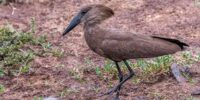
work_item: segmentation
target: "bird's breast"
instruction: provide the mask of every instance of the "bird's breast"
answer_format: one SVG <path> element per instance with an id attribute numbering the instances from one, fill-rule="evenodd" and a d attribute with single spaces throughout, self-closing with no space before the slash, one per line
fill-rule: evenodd
<path id="1" fill-rule="evenodd" d="M 104 56 L 105 57 L 103 50 L 101 48 L 101 44 L 99 40 L 92 37 L 88 38 L 85 38 L 87 44 L 90 49 L 101 56 Z"/>
<path id="2" fill-rule="evenodd" d="M 101 46 L 103 39 L 103 38 L 102 34 L 98 33 L 101 31 L 93 30 L 86 30 L 84 34 L 85 39 L 88 46 L 91 50 L 98 54 L 102 56 L 104 56 L 104 53 L 102 49 L 101 50 Z"/>

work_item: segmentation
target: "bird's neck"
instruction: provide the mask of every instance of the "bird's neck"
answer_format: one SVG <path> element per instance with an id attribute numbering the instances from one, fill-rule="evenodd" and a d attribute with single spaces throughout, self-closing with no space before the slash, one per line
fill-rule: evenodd
<path id="1" fill-rule="evenodd" d="M 85 35 L 92 35 L 96 33 L 96 31 L 100 29 L 98 24 L 92 25 L 88 24 L 84 24 L 84 31 Z"/>
<path id="2" fill-rule="evenodd" d="M 100 21 L 96 20 L 92 19 L 94 20 L 88 20 L 84 22 L 84 30 L 85 34 L 94 34 L 96 30 L 99 30 L 99 25 L 102 23 Z"/>
<path id="3" fill-rule="evenodd" d="M 100 33 L 100 29 L 98 25 L 93 25 L 95 26 L 84 26 L 84 35 L 86 42 L 90 48 L 91 48 L 94 52 L 97 47 L 97 45 L 98 45 L 101 38 Z"/>
<path id="4" fill-rule="evenodd" d="M 90 21 L 85 21 L 84 24 L 84 28 L 96 27 L 97 26 L 102 23 L 100 22 L 102 21 L 94 20 L 88 20 Z"/>

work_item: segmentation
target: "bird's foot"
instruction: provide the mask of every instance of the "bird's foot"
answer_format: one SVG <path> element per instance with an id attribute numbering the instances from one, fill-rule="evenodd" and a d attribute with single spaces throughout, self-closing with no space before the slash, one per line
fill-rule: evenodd
<path id="1" fill-rule="evenodd" d="M 115 98 L 112 100 L 120 100 L 119 95 L 118 93 L 117 93 Z"/>
<path id="2" fill-rule="evenodd" d="M 111 89 L 109 91 L 101 95 L 100 95 L 100 97 L 105 95 L 112 95 L 114 92 L 117 92 L 118 89 L 119 89 L 119 86 L 116 86 Z M 115 99 L 118 100 L 118 99 Z M 117 98 L 117 97 L 116 97 Z"/>

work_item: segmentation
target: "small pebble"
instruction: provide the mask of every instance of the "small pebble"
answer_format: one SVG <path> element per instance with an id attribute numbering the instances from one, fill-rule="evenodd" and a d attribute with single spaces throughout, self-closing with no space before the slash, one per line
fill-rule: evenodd
<path id="1" fill-rule="evenodd" d="M 200 89 L 194 89 L 191 94 L 192 95 L 200 95 Z"/>
<path id="2" fill-rule="evenodd" d="M 60 99 L 52 97 L 46 97 L 42 100 L 60 100 Z"/>

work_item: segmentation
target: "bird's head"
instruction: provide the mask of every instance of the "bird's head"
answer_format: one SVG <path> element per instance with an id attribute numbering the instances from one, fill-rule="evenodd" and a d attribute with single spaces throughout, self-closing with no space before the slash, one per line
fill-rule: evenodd
<path id="1" fill-rule="evenodd" d="M 113 10 L 103 5 L 88 5 L 90 6 L 83 7 L 78 13 L 72 20 L 69 25 L 65 30 L 62 35 L 64 36 L 65 35 L 68 33 L 79 24 L 82 22 L 85 24 L 83 25 L 92 26 L 93 26 L 100 23 L 104 20 L 112 16 L 113 14 L 114 16 L 114 14 Z"/>

